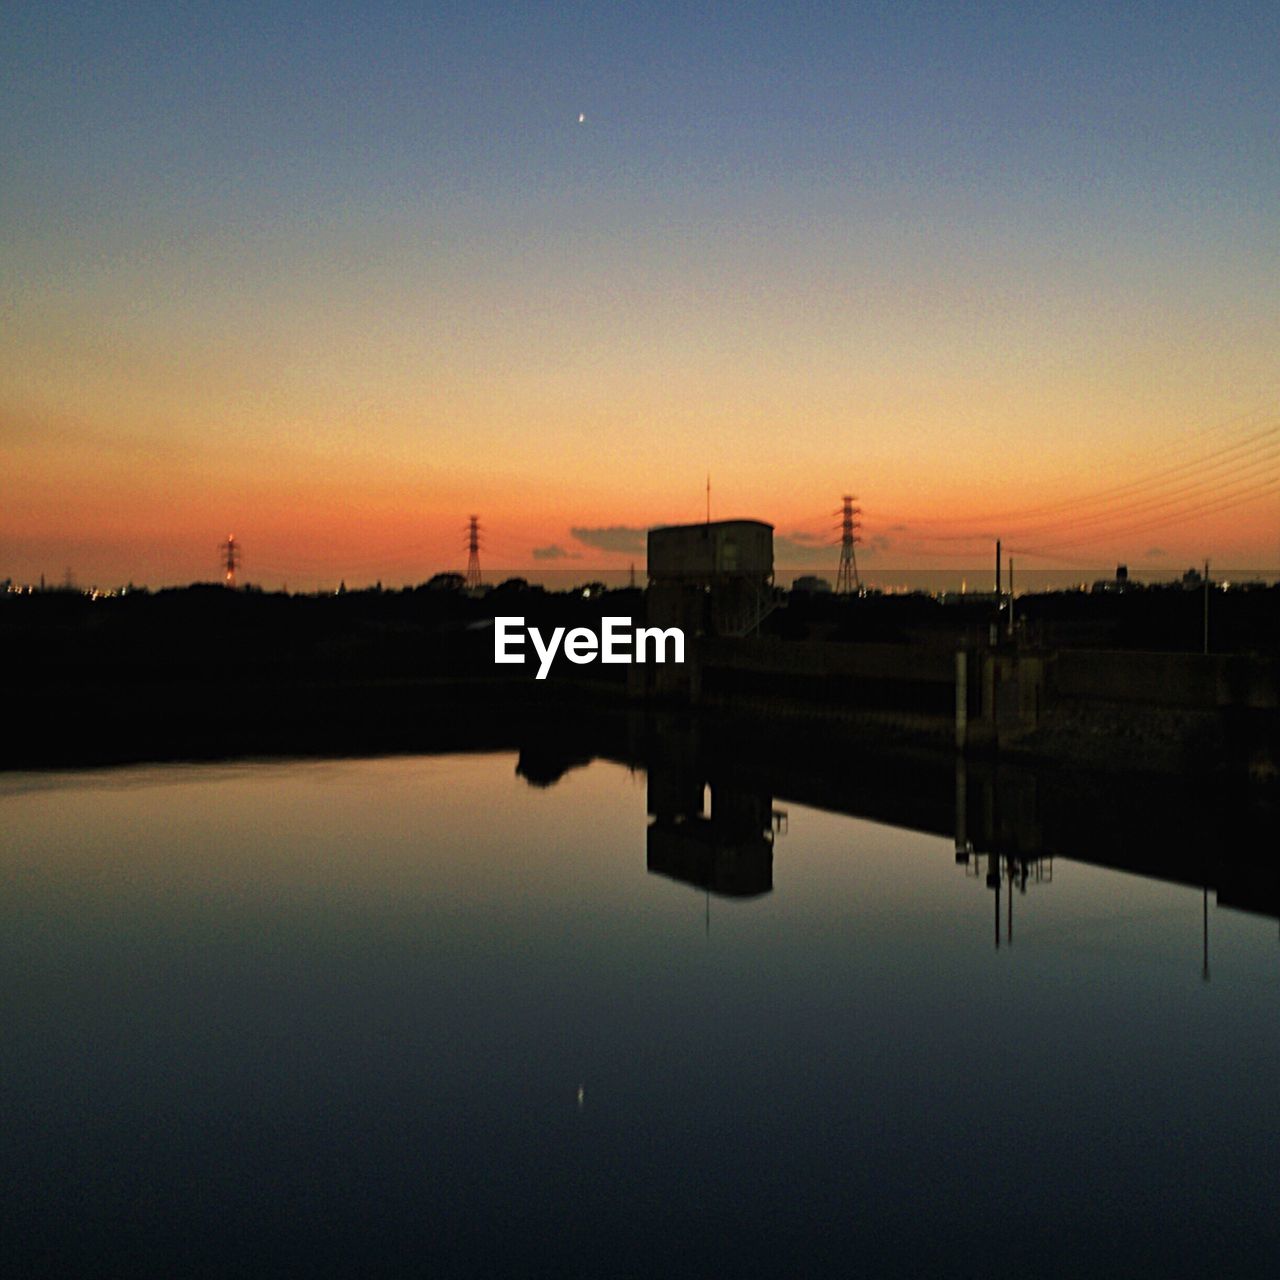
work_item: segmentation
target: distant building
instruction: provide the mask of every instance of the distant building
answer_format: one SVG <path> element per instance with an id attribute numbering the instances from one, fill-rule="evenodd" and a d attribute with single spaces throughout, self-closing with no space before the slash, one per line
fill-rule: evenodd
<path id="1" fill-rule="evenodd" d="M 1093 594 L 1112 593 L 1123 593 L 1129 586 L 1129 582 L 1127 565 L 1117 565 L 1114 580 L 1098 580 L 1093 583 L 1091 589 Z"/>

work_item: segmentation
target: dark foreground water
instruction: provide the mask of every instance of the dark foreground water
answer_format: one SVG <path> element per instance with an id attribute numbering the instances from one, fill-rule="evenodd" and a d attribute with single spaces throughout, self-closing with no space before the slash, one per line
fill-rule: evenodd
<path id="1" fill-rule="evenodd" d="M 0 1119 L 4 1128 L 0 1244 L 9 1274 L 804 1275 L 1274 1275 L 1280 1251 L 1280 941 L 1275 918 L 1218 907 L 1211 893 L 1058 859 L 1021 866 L 997 899 L 983 859 L 958 862 L 953 842 L 787 803 L 711 795 L 711 820 L 669 816 L 649 832 L 646 776 L 599 761 L 540 788 L 515 775 L 515 755 L 125 769 L 95 774 L 10 775 L 0 781 Z"/>

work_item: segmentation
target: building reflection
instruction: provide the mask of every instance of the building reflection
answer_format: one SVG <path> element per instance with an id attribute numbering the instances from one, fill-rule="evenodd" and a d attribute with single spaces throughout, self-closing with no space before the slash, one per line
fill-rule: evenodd
<path id="1" fill-rule="evenodd" d="M 1029 888 L 1052 883 L 1055 853 L 1074 862 L 1194 887 L 1201 891 L 1201 977 L 1210 978 L 1209 902 L 1212 889 L 1217 906 L 1280 918 L 1276 863 L 1266 852 L 1268 818 L 1240 804 L 1207 804 L 1170 784 L 1129 779 L 1102 793 L 1072 786 L 1070 775 L 987 763 L 973 765 L 960 758 L 955 761 L 955 859 L 966 874 L 992 891 L 994 946 L 1013 945 L 1016 898 L 1026 898 Z"/>
<path id="2" fill-rule="evenodd" d="M 647 870 L 723 897 L 750 898 L 770 893 L 773 887 L 773 850 L 775 835 L 786 832 L 786 812 L 775 809 L 768 791 L 708 781 L 697 771 L 652 766 L 648 774 L 648 811 L 650 819 L 646 835 Z"/>
<path id="3" fill-rule="evenodd" d="M 994 917 L 994 942 L 996 949 L 1013 943 L 1015 896 L 1026 897 L 1029 884 L 1038 885 L 1053 883 L 1053 856 L 1032 858 L 994 853 L 984 853 L 956 847 L 956 863 L 963 866 L 966 875 L 986 885 L 993 893 Z M 1005 904 L 1002 936 L 1002 896 Z"/>
<path id="4" fill-rule="evenodd" d="M 1215 788 L 1190 789 L 1176 779 L 1134 775 L 1113 777 L 933 753 L 868 750 L 797 735 L 755 732 L 729 722 L 650 714 L 618 720 L 605 732 L 545 726 L 522 743 L 517 770 L 531 785 L 544 787 L 594 758 L 610 759 L 646 773 L 647 797 L 646 864 L 649 872 L 725 898 L 751 899 L 772 893 L 775 840 L 786 828 L 785 802 L 954 840 L 956 866 L 992 894 L 992 931 L 996 947 L 1011 946 L 1021 906 L 1053 883 L 1056 859 L 1182 884 L 1203 893 L 1202 970 L 1208 976 L 1208 910 L 1211 894 L 1215 905 L 1280 918 L 1280 879 L 1274 854 L 1275 815 L 1246 794 Z"/>
<path id="5" fill-rule="evenodd" d="M 955 860 L 968 876 L 983 883 L 993 892 L 995 949 L 1002 946 L 1002 924 L 1001 901 L 1004 897 L 1003 943 L 1012 946 L 1014 934 L 1014 896 L 1026 896 L 1029 884 L 1040 885 L 1053 882 L 1053 854 L 1043 852 L 1043 836 L 1039 829 L 1034 780 L 1029 774 L 1015 775 L 1013 787 L 1000 787 L 996 776 L 991 770 L 977 778 L 976 823 L 971 819 L 969 766 L 960 755 L 955 761 Z M 977 848 L 970 832 L 976 832 L 981 843 Z"/>

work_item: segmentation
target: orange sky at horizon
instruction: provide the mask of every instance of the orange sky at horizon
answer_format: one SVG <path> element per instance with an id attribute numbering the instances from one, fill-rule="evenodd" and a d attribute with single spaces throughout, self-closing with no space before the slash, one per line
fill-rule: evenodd
<path id="1" fill-rule="evenodd" d="M 217 578 L 216 543 L 233 533 L 245 548 L 244 579 L 268 586 L 325 587 L 338 581 L 406 583 L 463 566 L 466 515 L 479 512 L 484 530 L 483 563 L 498 571 L 644 567 L 643 550 L 611 550 L 571 532 L 701 520 L 705 511 L 705 465 L 694 449 L 649 450 L 613 434 L 608 453 L 592 449 L 571 471 L 563 454 L 540 460 L 523 451 L 529 471 L 453 456 L 417 457 L 404 442 L 393 456 L 382 435 L 363 443 L 335 437 L 263 442 L 155 436 L 121 430 L 43 429 L 32 414 L 25 432 L 8 432 L 1 448 L 6 475 L 23 477 L 6 495 L 0 573 L 20 581 L 59 580 L 68 566 L 82 585 L 172 584 Z M 1125 466 L 1123 457 L 1105 454 L 1107 466 L 1083 466 L 1079 452 L 1058 450 L 1006 460 L 984 455 L 963 468 L 934 464 L 910 453 L 882 456 L 862 486 L 809 458 L 775 460 L 738 452 L 712 460 L 712 516 L 769 519 L 779 537 L 778 568 L 833 568 L 839 494 L 852 486 L 863 509 L 863 567 L 955 569 L 984 565 L 996 535 L 1014 552 L 1046 540 L 1055 548 L 1046 556 L 1021 555 L 1024 566 L 1101 567 L 1117 562 L 1170 568 L 1210 557 L 1218 564 L 1264 569 L 1275 563 L 1277 497 L 1257 485 L 1269 472 L 1268 421 L 1254 414 L 1239 427 L 1191 438 L 1159 466 Z M 1198 488 L 1191 462 L 1221 444 L 1241 441 L 1208 479 L 1222 482 Z M 1093 495 L 1125 486 L 1135 484 L 1129 518 Z M 1192 533 L 1170 521 L 1189 501 L 1210 508 Z M 1083 522 L 1068 528 L 1071 500 L 1084 498 Z M 1098 536 L 1130 524 L 1139 528 L 1109 539 Z M 1242 492 L 1253 499 L 1236 506 L 1230 496 Z M 989 484 L 982 468 L 1000 468 Z M 493 456 L 491 441 L 477 455 Z"/>
<path id="2" fill-rule="evenodd" d="M 618 388 L 629 409 L 614 422 L 588 375 L 541 392 L 525 383 L 503 400 L 480 378 L 468 387 L 419 383 L 422 412 L 402 385 L 400 404 L 381 400 L 371 380 L 329 406 L 306 384 L 250 402 L 243 368 L 168 373 L 160 390 L 113 367 L 68 383 L 31 364 L 9 368 L 0 404 L 5 502 L 0 524 L 0 576 L 59 579 L 68 566 L 82 583 L 166 585 L 216 577 L 215 543 L 233 532 L 245 547 L 245 578 L 268 585 L 415 581 L 463 565 L 466 516 L 479 512 L 485 532 L 484 563 L 505 570 L 643 566 L 642 550 L 609 551 L 570 532 L 702 520 L 707 472 L 711 473 L 713 518 L 765 518 L 777 527 L 779 568 L 825 567 L 841 492 L 854 491 L 863 510 L 863 565 L 913 569 L 981 566 L 995 537 L 1026 551 L 1024 564 L 1057 567 L 1214 562 L 1263 569 L 1280 562 L 1280 495 L 1266 483 L 1280 473 L 1277 416 L 1257 407 L 1214 420 L 1206 404 L 1188 430 L 1171 395 L 1142 402 L 1130 386 L 1103 390 L 1081 378 L 1067 401 L 1077 430 L 1008 378 L 970 391 L 941 374 L 929 386 L 883 373 L 857 431 L 841 423 L 852 389 L 774 370 L 781 387 L 770 395 L 758 369 L 731 377 Z M 789 393 L 800 399 L 797 427 L 775 428 Z M 184 389 L 191 422 L 167 426 Z M 1182 368 L 1179 390 L 1191 400 L 1195 376 Z"/>
<path id="3" fill-rule="evenodd" d="M 734 277 L 682 284 L 670 266 L 635 286 L 622 307 L 608 259 L 555 276 L 528 266 L 503 284 L 491 264 L 474 290 L 454 281 L 437 295 L 411 274 L 370 297 L 351 287 L 327 298 L 293 280 L 240 267 L 241 301 L 196 312 L 148 259 L 105 266 L 98 277 L 30 300 L 0 356 L 1 574 L 24 582 L 71 567 L 87 583 L 199 581 L 215 570 L 211 546 L 232 531 L 246 544 L 246 572 L 257 581 L 415 580 L 458 565 L 466 515 L 482 515 L 488 563 L 512 570 L 536 567 L 535 548 L 563 548 L 585 565 L 624 566 L 636 553 L 609 554 L 573 539 L 570 530 L 701 520 L 709 470 L 714 516 L 766 518 L 783 534 L 831 538 L 840 493 L 856 492 L 864 512 L 865 558 L 909 569 L 983 562 L 988 538 L 1019 538 L 1018 511 L 1080 500 L 1092 534 L 1119 527 L 1118 537 L 1077 544 L 1063 512 L 1036 531 L 1048 565 L 1201 561 L 1263 567 L 1280 562 L 1280 502 L 1259 483 L 1280 475 L 1277 404 L 1268 333 L 1249 290 L 1218 331 L 1200 309 L 1175 313 L 1177 287 L 1147 274 L 1147 289 L 1102 310 L 1083 284 L 1051 287 L 1034 252 L 1005 280 L 981 258 L 939 273 L 932 294 L 920 263 L 899 292 L 785 279 L 737 254 L 721 259 Z M 1128 523 L 1099 496 L 1132 479 L 1139 499 L 1179 498 Z M 1162 473 L 1200 458 L 1212 469 L 1200 490 Z M 793 247 L 788 271 L 807 260 Z"/>

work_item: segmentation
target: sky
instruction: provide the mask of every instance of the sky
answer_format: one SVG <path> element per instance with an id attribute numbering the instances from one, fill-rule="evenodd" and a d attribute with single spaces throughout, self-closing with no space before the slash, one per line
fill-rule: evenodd
<path id="1" fill-rule="evenodd" d="M 1273 3 L 1019 4 L 274 4 L 7 4 L 0 65 L 0 577 L 162 584 L 218 577 L 216 546 L 232 532 L 243 547 L 244 577 L 268 585 L 414 581 L 464 564 L 466 517 L 481 516 L 484 565 L 510 570 L 642 565 L 645 527 L 705 518 L 708 474 L 713 518 L 763 518 L 776 526 L 778 566 L 835 568 L 840 495 L 854 493 L 862 510 L 860 563 L 916 569 L 986 564 L 997 536 L 1029 566 L 1280 565 L 1280 10 Z"/>

